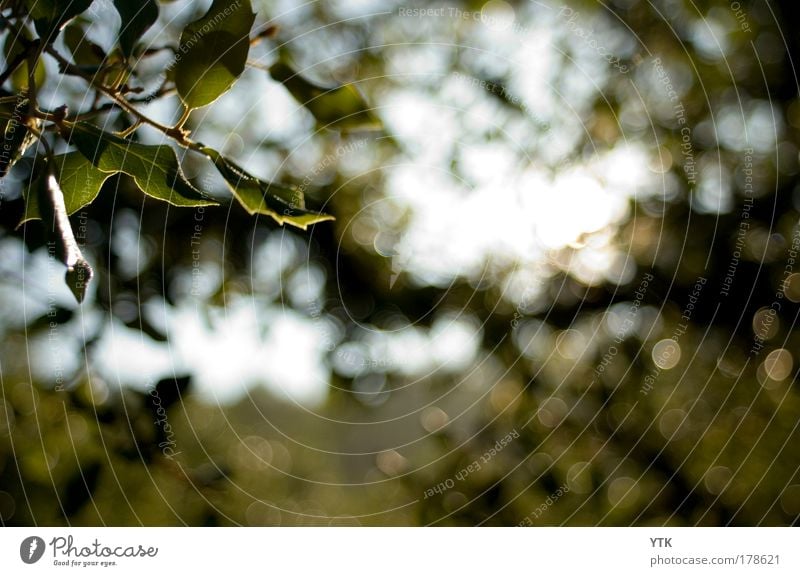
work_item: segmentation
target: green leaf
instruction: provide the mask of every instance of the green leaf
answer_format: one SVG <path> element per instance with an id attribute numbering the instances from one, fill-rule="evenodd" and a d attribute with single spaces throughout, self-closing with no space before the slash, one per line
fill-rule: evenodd
<path id="1" fill-rule="evenodd" d="M 192 109 L 208 105 L 214 101 L 231 87 L 244 70 L 246 64 L 250 43 L 249 34 L 255 18 L 250 0 L 215 0 L 205 16 L 191 23 L 183 30 L 176 58 L 175 73 L 176 88 L 181 99 L 187 108 Z"/>
<path id="2" fill-rule="evenodd" d="M 88 123 L 79 122 L 73 124 L 65 123 L 64 137 L 74 144 L 80 153 L 102 172 L 110 174 L 121 172 L 133 177 L 136 184 L 146 195 L 165 201 L 175 206 L 190 207 L 217 205 L 215 201 L 208 198 L 190 184 L 185 178 L 179 166 L 175 152 L 169 145 L 145 145 L 129 141 L 106 132 Z"/>
<path id="3" fill-rule="evenodd" d="M 67 214 L 71 215 L 95 200 L 106 180 L 111 177 L 112 173 L 102 171 L 97 168 L 79 152 L 76 151 L 54 157 L 53 173 L 62 191 Z M 41 218 L 38 202 L 38 195 L 29 187 L 25 194 L 25 214 L 20 224 Z"/>
<path id="4" fill-rule="evenodd" d="M 95 86 L 118 87 L 127 81 L 131 73 L 130 67 L 126 63 L 124 58 L 117 50 L 107 55 L 101 47 L 93 42 L 86 36 L 84 27 L 81 22 L 73 21 L 65 27 L 63 34 L 64 42 L 72 54 L 75 64 L 86 76 L 90 77 L 90 82 Z"/>
<path id="5" fill-rule="evenodd" d="M 106 55 L 102 48 L 87 38 L 84 27 L 77 22 L 73 22 L 66 26 L 64 30 L 63 36 L 65 44 L 72 54 L 74 63 L 81 67 L 99 67 L 105 59 Z"/>
<path id="6" fill-rule="evenodd" d="M 373 113 L 362 95 L 353 84 L 347 84 L 336 87 L 321 87 L 304 78 L 283 62 L 279 61 L 270 68 L 270 74 L 276 81 L 281 82 L 295 99 L 310 111 L 320 125 L 327 128 L 344 131 L 367 130 L 382 130 L 382 123 Z"/>
<path id="7" fill-rule="evenodd" d="M 63 26 L 73 18 L 88 9 L 93 0 L 26 0 L 25 3 L 32 18 L 38 35 L 44 42 L 52 42 Z"/>
<path id="8" fill-rule="evenodd" d="M 5 61 L 10 64 L 25 51 L 25 45 L 17 38 L 13 32 L 9 32 L 5 38 L 4 51 Z M 20 63 L 11 76 L 11 83 L 14 89 L 19 92 L 27 90 L 29 78 L 29 64 L 26 58 Z M 46 68 L 41 57 L 36 60 L 34 76 L 37 88 L 41 88 L 46 80 Z M 27 30 L 23 28 L 22 33 L 24 40 L 33 40 Z"/>
<path id="9" fill-rule="evenodd" d="M 307 210 L 305 206 L 304 197 L 301 191 L 261 180 L 250 174 L 233 162 L 225 158 L 215 150 L 206 147 L 203 151 L 214 163 L 217 169 L 224 178 L 236 200 L 251 214 L 263 214 L 271 217 L 281 225 L 288 224 L 305 230 L 310 225 L 320 222 L 334 219 L 332 216 Z"/>
<path id="10" fill-rule="evenodd" d="M 134 48 L 144 33 L 157 21 L 159 14 L 158 6 L 155 0 L 143 0 L 136 2 L 129 0 L 114 0 L 115 7 L 121 18 L 121 27 L 119 35 L 119 44 L 124 55 L 128 57 L 132 55 Z"/>

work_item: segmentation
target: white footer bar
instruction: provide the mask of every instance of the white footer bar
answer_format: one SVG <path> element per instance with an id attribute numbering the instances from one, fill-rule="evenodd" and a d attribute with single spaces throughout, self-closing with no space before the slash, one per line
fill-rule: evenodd
<path id="1" fill-rule="evenodd" d="M 577 574 L 658 575 L 681 574 L 800 574 L 800 531 L 782 528 L 436 528 L 6 528 L 0 529 L 0 574 L 87 573 L 117 575 L 168 574 L 172 571 L 200 570 L 200 574 L 279 574 L 369 576 L 452 574 L 462 576 L 494 574 Z"/>

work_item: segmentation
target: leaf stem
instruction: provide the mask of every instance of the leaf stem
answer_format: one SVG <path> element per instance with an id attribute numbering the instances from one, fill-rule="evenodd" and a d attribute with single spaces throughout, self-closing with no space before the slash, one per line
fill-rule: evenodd
<path id="1" fill-rule="evenodd" d="M 258 60 L 248 59 L 246 63 L 248 67 L 264 71 L 269 72 L 271 67 L 260 62 Z"/>
<path id="2" fill-rule="evenodd" d="M 113 100 L 113 105 L 134 116 L 140 124 L 147 124 L 163 133 L 174 140 L 179 146 L 207 155 L 205 146 L 190 139 L 182 126 L 191 110 L 187 108 L 176 126 L 169 127 L 151 118 L 137 109 L 134 105 L 122 96 L 115 90 L 102 85 L 92 84 L 92 78 L 70 62 L 51 46 L 44 48 L 48 54 L 55 58 L 64 73 L 81 77 L 107 96 Z M 58 124 L 60 127 L 63 123 L 63 118 Z"/>
<path id="3" fill-rule="evenodd" d="M 110 111 L 115 108 L 120 107 L 116 101 L 107 102 L 99 106 L 94 105 L 91 109 L 78 113 L 68 120 L 75 122 L 85 120 Z M 161 88 L 155 92 L 143 97 L 134 99 L 128 99 L 129 104 L 147 104 L 157 98 L 170 94 L 174 89 Z"/>
<path id="4" fill-rule="evenodd" d="M 175 130 L 185 131 L 183 129 L 184 125 L 188 120 L 192 111 L 192 109 L 187 106 L 185 106 L 181 116 L 178 121 L 173 128 Z"/>
<path id="5" fill-rule="evenodd" d="M 126 138 L 138 129 L 142 124 L 142 122 L 137 120 L 132 125 L 125 129 L 114 133 L 121 138 Z"/>
<path id="6" fill-rule="evenodd" d="M 45 151 L 45 155 L 47 156 L 48 162 L 52 162 L 54 157 L 52 148 L 49 143 L 44 137 L 42 132 L 40 131 L 38 127 L 29 122 L 26 126 L 31 133 L 41 142 Z"/>
<path id="7" fill-rule="evenodd" d="M 134 116 L 143 123 L 147 124 L 166 134 L 174 139 L 180 144 L 185 140 L 185 135 L 181 130 L 177 130 L 152 119 L 140 111 L 123 97 L 119 95 L 119 90 L 110 88 L 100 84 L 92 84 L 97 90 L 101 91 L 110 98 L 121 108 L 125 111 Z M 83 78 L 91 84 L 93 79 L 77 67 L 72 64 L 51 46 L 46 47 L 46 52 L 56 59 L 63 72 L 67 74 L 77 76 Z"/>

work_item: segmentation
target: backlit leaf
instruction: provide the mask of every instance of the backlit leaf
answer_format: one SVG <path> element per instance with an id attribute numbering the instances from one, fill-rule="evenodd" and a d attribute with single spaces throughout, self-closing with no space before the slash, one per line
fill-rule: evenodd
<path id="1" fill-rule="evenodd" d="M 63 26 L 73 18 L 89 8 L 93 0 L 25 0 L 28 11 L 34 22 L 36 31 L 40 38 L 47 42 L 52 42 Z"/>
<path id="2" fill-rule="evenodd" d="M 176 55 L 175 76 L 176 88 L 181 99 L 187 108 L 197 108 L 210 104 L 229 89 L 245 69 L 250 43 L 249 34 L 256 15 L 252 11 L 250 0 L 215 0 L 206 15 L 186 26 L 182 33 L 179 47 Z"/>
<path id="3" fill-rule="evenodd" d="M 380 119 L 373 113 L 362 95 L 352 83 L 328 88 L 317 85 L 304 78 L 283 62 L 279 61 L 270 68 L 270 74 L 276 81 L 281 82 L 297 101 L 310 111 L 320 125 L 327 128 L 345 131 L 368 130 L 379 130 L 383 127 Z"/>
<path id="4" fill-rule="evenodd" d="M 29 64 L 26 58 L 20 62 L 18 66 L 11 76 L 11 83 L 14 89 L 19 92 L 27 90 L 29 79 Z M 15 61 L 24 50 L 24 44 L 10 31 L 6 37 L 3 51 L 5 56 L 5 61 L 10 64 Z M 36 83 L 37 89 L 42 87 L 46 79 L 46 72 L 45 65 L 42 58 L 37 58 L 35 65 L 35 71 L 34 78 Z M 25 40 L 31 40 L 30 34 L 25 29 L 21 29 Z"/>
<path id="5" fill-rule="evenodd" d="M 81 24 L 76 21 L 71 23 L 65 27 L 63 34 L 64 42 L 72 54 L 74 63 L 81 67 L 87 67 L 91 66 L 98 67 L 102 64 L 106 56 L 102 48 L 87 38 L 85 29 Z"/>
<path id="6" fill-rule="evenodd" d="M 225 180 L 237 201 L 251 214 L 263 214 L 271 217 L 281 225 L 288 224 L 305 230 L 310 225 L 320 222 L 334 219 L 332 216 L 307 210 L 305 206 L 304 197 L 301 191 L 261 180 L 250 174 L 233 162 L 225 158 L 215 150 L 207 148 L 203 151 L 214 163 L 216 167 Z"/>
<path id="7" fill-rule="evenodd" d="M 101 171 L 97 168 L 79 152 L 75 151 L 66 154 L 55 156 L 53 173 L 62 190 L 66 212 L 71 215 L 92 202 L 98 195 L 104 183 L 113 173 Z M 38 195 L 31 192 L 30 187 L 25 194 L 25 214 L 21 223 L 41 218 L 38 202 Z"/>
<path id="8" fill-rule="evenodd" d="M 134 48 L 144 33 L 157 21 L 159 13 L 158 5 L 155 0 L 142 0 L 135 2 L 128 0 L 114 0 L 115 7 L 121 18 L 122 23 L 119 34 L 119 44 L 125 56 L 131 56 Z"/>
<path id="9" fill-rule="evenodd" d="M 72 124 L 65 124 L 66 128 L 63 135 L 100 171 L 110 174 L 122 172 L 132 177 L 139 188 L 147 195 L 167 202 L 176 206 L 192 207 L 218 204 L 206 197 L 186 180 L 181 170 L 174 150 L 166 145 L 145 145 L 129 141 L 106 132 L 88 123 L 79 122 Z"/>

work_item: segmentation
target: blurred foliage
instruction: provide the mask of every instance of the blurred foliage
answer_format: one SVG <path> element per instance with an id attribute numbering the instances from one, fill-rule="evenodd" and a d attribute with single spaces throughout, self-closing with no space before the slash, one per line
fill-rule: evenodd
<path id="1" fill-rule="evenodd" d="M 630 71 L 624 75 L 601 59 L 583 74 L 603 80 L 586 109 L 575 109 L 582 131 L 558 157 L 510 90 L 487 90 L 493 113 L 509 121 L 485 139 L 522 138 L 523 155 L 559 171 L 588 161 L 623 141 L 641 142 L 649 152 L 648 169 L 660 179 L 656 191 L 637 193 L 624 220 L 571 246 L 549 251 L 536 298 L 508 296 L 506 281 L 517 265 L 500 259 L 480 278 L 458 275 L 438 283 L 394 267 L 373 238 L 380 230 L 353 230 L 358 215 L 385 197 L 381 168 L 403 160 L 408 151 L 390 128 L 367 142 L 369 167 L 332 164 L 306 178 L 314 164 L 294 151 L 311 141 L 322 159 L 360 136 L 331 131 L 319 91 L 355 90 L 355 119 L 382 117 L 384 95 L 411 82 L 432 97 L 442 91 L 442 76 L 406 70 L 427 62 L 426 44 L 441 46 L 446 74 L 463 74 L 502 86 L 512 84 L 502 60 L 466 44 L 482 23 L 451 18 L 443 34 L 427 18 L 401 17 L 395 2 L 388 13 L 353 19 L 340 2 L 315 2 L 292 16 L 290 1 L 255 4 L 256 24 L 270 27 L 260 47 L 272 63 L 278 54 L 309 79 L 286 85 L 293 98 L 315 102 L 301 135 L 254 137 L 243 105 L 237 127 L 246 148 L 262 152 L 279 174 L 336 217 L 301 236 L 239 210 L 208 208 L 202 221 L 202 265 L 220 280 L 200 299 L 189 296 L 198 211 L 178 211 L 143 197 L 129 179 L 113 174 L 96 200 L 73 219 L 97 273 L 97 287 L 84 305 L 48 300 L 47 277 L 31 278 L 8 255 L 3 280 L 0 421 L 0 517 L 4 525 L 796 525 L 800 516 L 800 394 L 796 383 L 800 270 L 794 263 L 800 205 L 797 186 L 800 103 L 794 62 L 798 61 L 797 2 L 741 2 L 741 15 L 725 0 L 699 2 L 616 0 L 603 4 L 588 0 L 552 5 L 577 50 L 594 51 L 582 33 L 590 30 L 610 44 Z M 146 303 L 195 307 L 211 327 L 240 296 L 247 301 L 263 332 L 271 331 L 270 305 L 337 328 L 323 360 L 330 373 L 326 398 L 312 409 L 257 385 L 235 403 L 218 402 L 197 389 L 198 374 L 173 373 L 145 388 L 117 381 L 97 368 L 107 327 L 133 327 L 148 343 L 175 343 Z M 387 356 L 352 360 L 370 332 L 409 328 L 430 332 L 447 313 L 475 322 L 479 346 L 467 363 L 414 372 L 411 345 L 401 362 Z M 619 281 L 586 279 L 573 271 L 584 250 L 606 232 L 630 259 L 634 272 Z M 46 254 L 46 238 L 35 222 L 16 228 L 25 213 L 22 194 L 3 188 L 1 250 L 11 255 L 20 241 L 30 254 Z M 314 268 L 324 279 L 319 309 L 289 280 Z M 680 93 L 685 125 L 660 89 L 656 57 Z M 570 96 L 575 54 L 565 50 L 555 90 Z M 132 258 L 114 247 L 116 228 L 133 219 Z M 518 25 L 533 26 L 534 6 L 513 2 Z M 69 356 L 73 343 L 76 358 L 37 367 L 41 351 Z M 465 0 L 436 6 L 478 13 L 485 3 Z M 266 244 L 300 256 L 283 260 L 258 256 Z M 691 151 L 697 174 L 688 169 L 683 126 L 691 126 Z M 150 34 L 156 48 L 170 35 L 158 23 Z M 203 10 L 181 7 L 183 24 L 199 19 Z M 400 235 L 412 215 L 397 213 L 393 222 Z M 469 166 L 452 160 L 452 172 L 468 180 Z M 194 183 L 206 173 L 187 172 Z"/>

